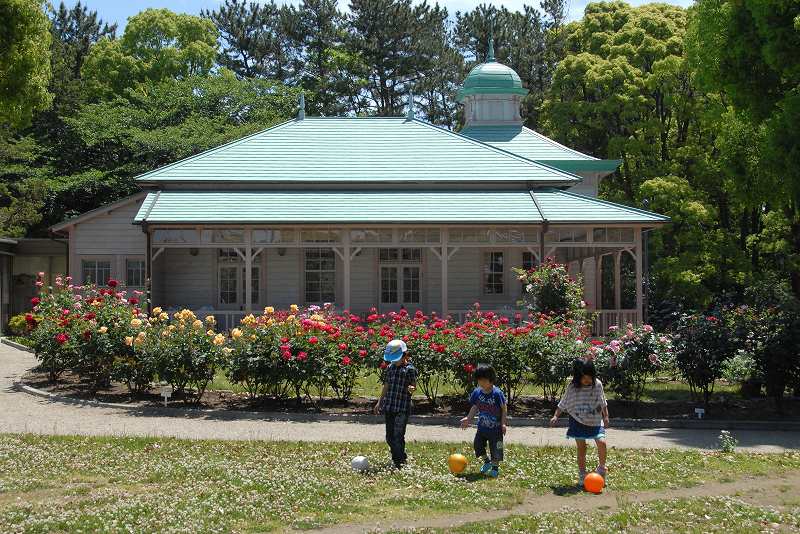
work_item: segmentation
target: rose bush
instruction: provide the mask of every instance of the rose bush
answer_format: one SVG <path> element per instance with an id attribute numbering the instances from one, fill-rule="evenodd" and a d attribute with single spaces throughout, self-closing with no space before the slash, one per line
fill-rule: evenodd
<path id="1" fill-rule="evenodd" d="M 580 280 L 570 275 L 566 265 L 557 263 L 551 258 L 546 258 L 543 263 L 527 270 L 516 268 L 514 270 L 525 289 L 524 299 L 529 309 L 535 312 L 559 316 L 565 316 L 581 313 L 585 306 L 583 299 L 583 288 Z"/>
<path id="2" fill-rule="evenodd" d="M 624 328 L 611 326 L 607 344 L 598 347 L 596 358 L 599 372 L 605 385 L 622 399 L 639 401 L 642 395 L 648 378 L 654 377 L 657 372 L 668 367 L 671 360 L 672 341 L 670 337 L 656 333 L 651 325 L 645 325 L 638 327 L 629 324 Z"/>

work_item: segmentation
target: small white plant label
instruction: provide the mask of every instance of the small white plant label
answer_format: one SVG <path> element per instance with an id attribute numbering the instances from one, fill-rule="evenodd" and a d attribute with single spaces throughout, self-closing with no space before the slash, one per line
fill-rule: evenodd
<path id="1" fill-rule="evenodd" d="M 170 386 L 162 386 L 161 391 L 161 396 L 163 397 L 164 401 L 164 406 L 168 406 L 168 399 L 171 398 L 172 392 L 172 387 Z"/>
<path id="2" fill-rule="evenodd" d="M 696 408 L 695 411 L 695 413 L 698 419 L 702 419 L 703 418 L 705 413 L 705 409 L 703 408 Z"/>

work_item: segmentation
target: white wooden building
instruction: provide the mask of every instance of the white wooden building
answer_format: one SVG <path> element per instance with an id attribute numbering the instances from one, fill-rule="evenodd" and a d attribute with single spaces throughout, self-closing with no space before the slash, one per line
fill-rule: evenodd
<path id="1" fill-rule="evenodd" d="M 479 301 L 483 308 L 512 314 L 518 308 L 523 288 L 511 270 L 514 266 L 531 267 L 544 256 L 569 264 L 571 272 L 583 276 L 587 305 L 598 312 L 598 331 L 611 324 L 642 321 L 643 235 L 668 220 L 655 213 L 596 199 L 599 180 L 615 170 L 619 162 L 597 159 L 570 149 L 522 126 L 518 108 L 525 90 L 514 71 L 491 59 L 472 70 L 459 96 L 465 106 L 466 128 L 456 134 L 414 118 L 413 103 L 403 118 L 306 118 L 302 102 L 296 119 L 137 177 L 142 192 L 54 226 L 53 233 L 69 238 L 69 272 L 79 283 L 117 278 L 129 286 L 149 290 L 152 303 L 166 309 L 188 308 L 218 316 L 229 327 L 250 310 L 332 302 L 357 314 L 375 308 L 383 312 L 403 308 L 459 315 Z"/>

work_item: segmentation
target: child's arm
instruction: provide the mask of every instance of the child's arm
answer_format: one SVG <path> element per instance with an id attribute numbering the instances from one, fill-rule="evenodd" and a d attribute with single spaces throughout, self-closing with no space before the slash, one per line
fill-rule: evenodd
<path id="1" fill-rule="evenodd" d="M 388 389 L 388 383 L 384 382 L 382 390 L 379 398 L 374 407 L 373 412 L 377 415 L 379 414 L 385 396 L 386 396 Z"/>
<path id="2" fill-rule="evenodd" d="M 608 406 L 606 405 L 602 407 L 601 411 L 602 419 L 603 417 L 604 426 L 607 427 L 609 426 L 609 417 Z"/>
<path id="3" fill-rule="evenodd" d="M 507 405 L 506 403 L 502 404 L 501 413 L 501 424 L 502 434 L 505 435 L 507 431 L 507 416 L 508 412 Z"/>
<path id="4" fill-rule="evenodd" d="M 561 409 L 557 407 L 553 416 L 550 421 L 550 425 L 553 426 L 557 424 L 558 419 L 562 413 Z"/>
<path id="5" fill-rule="evenodd" d="M 466 417 L 461 419 L 461 428 L 464 429 L 468 428 L 470 426 L 471 422 L 478 410 L 477 405 L 473 405 L 470 409 Z"/>

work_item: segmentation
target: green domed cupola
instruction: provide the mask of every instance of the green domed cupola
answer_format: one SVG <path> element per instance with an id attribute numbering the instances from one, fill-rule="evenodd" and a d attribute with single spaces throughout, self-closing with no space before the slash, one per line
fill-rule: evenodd
<path id="1" fill-rule="evenodd" d="M 519 75 L 511 68 L 496 61 L 494 55 L 493 38 L 490 37 L 487 61 L 477 65 L 470 71 L 457 95 L 458 102 L 462 102 L 466 96 L 481 94 L 500 94 L 525 95 L 529 92 L 523 86 Z"/>
<path id="2" fill-rule="evenodd" d="M 511 68 L 496 61 L 494 55 L 494 44 L 493 39 L 490 35 L 486 62 L 476 65 L 467 76 L 462 87 L 457 94 L 457 101 L 463 103 L 465 110 L 465 126 L 494 125 L 522 125 L 520 110 L 522 98 L 529 91 L 524 88 L 519 75 Z"/>

